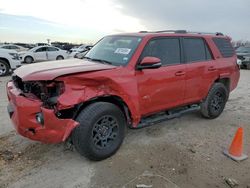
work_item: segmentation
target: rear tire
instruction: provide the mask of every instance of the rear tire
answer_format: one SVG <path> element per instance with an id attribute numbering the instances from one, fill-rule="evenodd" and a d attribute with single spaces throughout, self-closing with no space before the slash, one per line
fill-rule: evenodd
<path id="1" fill-rule="evenodd" d="M 58 60 L 63 60 L 64 59 L 63 56 L 59 56 L 55 59 Z"/>
<path id="2" fill-rule="evenodd" d="M 76 120 L 81 124 L 73 130 L 72 135 L 72 141 L 77 151 L 82 155 L 86 157 L 91 160 L 99 161 L 109 157 L 115 153 L 119 148 L 124 138 L 125 133 L 126 121 L 123 112 L 115 105 L 110 103 L 104 102 L 98 102 L 91 104 L 81 111 Z"/>
<path id="3" fill-rule="evenodd" d="M 10 72 L 10 68 L 9 64 L 5 61 L 4 60 L 0 60 L 0 76 L 5 76 L 9 74 Z"/>
<path id="4" fill-rule="evenodd" d="M 229 91 L 227 89 L 224 84 L 220 83 L 214 83 L 209 92 L 206 98 L 201 104 L 201 112 L 202 116 L 209 119 L 213 119 L 218 117 L 223 111 L 227 101 L 229 95 Z"/>
<path id="5" fill-rule="evenodd" d="M 24 62 L 29 64 L 34 62 L 34 59 L 30 56 L 26 56 L 24 60 Z"/>

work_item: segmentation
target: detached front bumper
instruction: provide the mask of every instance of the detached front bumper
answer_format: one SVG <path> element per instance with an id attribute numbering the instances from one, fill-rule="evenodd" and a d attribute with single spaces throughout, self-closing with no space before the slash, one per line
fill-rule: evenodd
<path id="1" fill-rule="evenodd" d="M 39 100 L 27 98 L 21 95 L 21 91 L 14 86 L 13 82 L 8 82 L 7 87 L 7 93 L 9 101 L 9 104 L 7 108 L 11 119 L 18 133 L 25 137 L 29 138 L 33 140 L 40 141 L 44 143 L 59 143 L 65 141 L 68 137 L 73 129 L 78 126 L 78 122 L 71 119 L 59 119 L 55 114 L 53 109 L 47 109 L 42 107 L 42 102 Z M 42 117 L 43 121 L 39 121 Z"/>

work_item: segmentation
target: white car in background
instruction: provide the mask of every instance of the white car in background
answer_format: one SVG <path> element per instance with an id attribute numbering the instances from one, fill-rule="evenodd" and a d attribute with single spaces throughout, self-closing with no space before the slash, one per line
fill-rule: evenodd
<path id="1" fill-rule="evenodd" d="M 69 51 L 76 52 L 81 52 L 86 49 L 86 46 L 88 45 L 82 45 L 76 48 L 73 48 Z"/>
<path id="2" fill-rule="evenodd" d="M 79 58 L 78 55 L 79 53 L 80 55 L 79 54 L 80 58 L 82 53 L 85 54 L 85 52 L 86 52 L 92 48 L 90 47 L 94 47 L 91 45 L 82 45 L 77 48 L 72 48 L 70 51 L 69 57 L 71 58 L 75 57 L 73 58 Z"/>
<path id="3" fill-rule="evenodd" d="M 18 53 L 14 50 L 1 49 L 0 47 L 0 76 L 4 76 L 7 75 L 13 70 L 21 66 L 21 61 L 20 61 Z"/>
<path id="4" fill-rule="evenodd" d="M 13 44 L 2 44 L 4 45 L 0 45 L 0 48 L 12 50 L 14 50 L 18 52 L 23 51 L 27 51 L 28 49 L 29 48 L 25 48 L 21 46 Z"/>
<path id="5" fill-rule="evenodd" d="M 26 52 L 20 52 L 19 55 L 21 59 L 22 62 L 29 63 L 37 62 L 42 61 L 59 60 L 65 59 L 68 58 L 68 54 L 67 51 L 59 49 L 59 48 L 51 46 L 39 46 L 31 49 Z"/>

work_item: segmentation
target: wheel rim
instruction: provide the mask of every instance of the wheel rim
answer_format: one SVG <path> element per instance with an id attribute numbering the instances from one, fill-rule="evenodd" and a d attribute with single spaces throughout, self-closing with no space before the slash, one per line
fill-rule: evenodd
<path id="1" fill-rule="evenodd" d="M 115 117 L 114 117 L 110 115 L 104 115 L 106 116 L 102 116 L 94 125 L 92 132 L 92 138 L 95 145 L 98 149 L 103 149 L 113 144 L 116 139 L 119 130 L 118 123 Z"/>
<path id="2" fill-rule="evenodd" d="M 6 65 L 4 63 L 0 62 L 0 75 L 4 75 L 6 73 L 7 69 Z"/>
<path id="3" fill-rule="evenodd" d="M 213 111 L 213 112 L 217 113 L 221 111 L 223 108 L 224 103 L 225 99 L 225 95 L 223 93 L 219 92 L 217 92 L 212 99 L 211 103 L 211 107 Z"/>
<path id="4" fill-rule="evenodd" d="M 60 55 L 57 59 L 58 60 L 62 60 L 63 59 Z"/>

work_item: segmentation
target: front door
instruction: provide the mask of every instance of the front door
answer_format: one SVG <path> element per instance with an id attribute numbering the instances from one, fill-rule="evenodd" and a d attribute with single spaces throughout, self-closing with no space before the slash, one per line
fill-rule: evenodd
<path id="1" fill-rule="evenodd" d="M 144 50 L 140 59 L 144 57 L 150 56 L 157 57 L 161 59 L 162 67 L 155 69 L 151 69 L 137 70 L 136 75 L 137 79 L 139 96 L 140 110 L 142 115 L 146 115 L 174 107 L 178 105 L 182 104 L 184 97 L 185 81 L 186 65 L 181 63 L 180 38 L 172 38 L 166 37 L 168 38 L 160 38 L 152 39 L 147 45 Z"/>
<path id="2" fill-rule="evenodd" d="M 56 60 L 56 59 L 58 55 L 58 49 L 54 47 L 47 47 L 48 60 Z"/>

